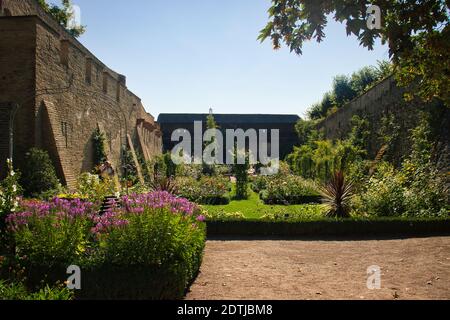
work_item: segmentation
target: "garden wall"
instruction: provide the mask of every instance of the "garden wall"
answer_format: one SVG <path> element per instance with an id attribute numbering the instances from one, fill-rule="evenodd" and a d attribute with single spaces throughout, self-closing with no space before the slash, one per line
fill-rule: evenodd
<path id="1" fill-rule="evenodd" d="M 130 143 L 141 152 L 146 160 L 161 152 L 162 146 L 160 129 L 152 116 L 146 112 L 140 98 L 127 89 L 125 76 L 119 74 L 108 68 L 77 40 L 41 9 L 36 0 L 25 0 L 21 1 L 1 0 L 0 5 L 0 101 L 2 118 L 8 117 L 13 104 L 19 104 L 20 107 L 15 124 L 15 160 L 20 169 L 26 151 L 33 146 L 45 149 L 49 152 L 62 181 L 70 186 L 74 184 L 74 180 L 79 173 L 92 170 L 94 165 L 92 136 L 97 127 L 104 133 L 106 140 L 105 146 L 108 158 L 118 173 L 121 165 L 121 149 Z M 0 166 L 4 167 L 9 144 L 5 140 L 9 127 L 8 122 L 2 121 L 0 129 L 1 134 L 0 151 Z M 127 135 L 131 137 L 128 142 Z"/>
<path id="2" fill-rule="evenodd" d="M 411 102 L 405 102 L 404 97 L 405 89 L 398 87 L 393 77 L 389 77 L 375 86 L 366 93 L 358 97 L 322 121 L 317 128 L 322 129 L 327 139 L 344 139 L 351 129 L 351 120 L 354 115 L 368 119 L 371 127 L 371 133 L 367 148 L 369 152 L 369 156 L 374 158 L 382 147 L 383 143 L 378 137 L 378 133 L 382 123 L 382 118 L 387 115 L 391 115 L 395 116 L 398 134 L 393 152 L 394 162 L 399 163 L 402 157 L 409 154 L 411 149 L 410 130 L 417 126 L 421 110 L 435 110 L 434 117 L 437 121 L 434 128 L 437 128 L 439 139 L 439 150 L 438 155 L 441 165 L 448 168 L 450 151 L 450 132 L 448 124 L 450 121 L 450 109 L 436 103 L 425 103 L 421 101 L 415 100 Z"/>

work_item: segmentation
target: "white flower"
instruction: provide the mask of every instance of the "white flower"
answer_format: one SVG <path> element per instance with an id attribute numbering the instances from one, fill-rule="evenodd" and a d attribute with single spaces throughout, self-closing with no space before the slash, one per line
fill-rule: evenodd
<path id="1" fill-rule="evenodd" d="M 17 192 L 17 186 L 16 185 L 12 185 L 12 189 L 14 193 Z"/>
<path id="2" fill-rule="evenodd" d="M 15 172 L 12 170 L 11 169 L 10 175 L 11 177 L 15 176 Z"/>

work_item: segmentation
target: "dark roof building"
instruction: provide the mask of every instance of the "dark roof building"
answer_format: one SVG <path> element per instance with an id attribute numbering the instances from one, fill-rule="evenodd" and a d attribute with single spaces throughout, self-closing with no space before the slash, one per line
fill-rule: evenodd
<path id="1" fill-rule="evenodd" d="M 261 114 L 213 114 L 215 121 L 224 135 L 227 129 L 243 129 L 245 132 L 249 129 L 255 129 L 259 135 L 259 130 L 268 130 L 268 137 L 270 141 L 270 129 L 279 129 L 280 158 L 283 159 L 293 150 L 293 146 L 297 143 L 298 139 L 295 130 L 295 125 L 301 118 L 297 115 Z M 184 129 L 189 131 L 191 135 L 193 144 L 196 137 L 194 139 L 194 122 L 199 121 L 203 122 L 203 133 L 206 129 L 206 123 L 208 114 L 172 114 L 164 113 L 159 115 L 157 123 L 160 125 L 163 137 L 163 150 L 170 151 L 179 142 L 172 142 L 171 139 L 172 134 L 175 130 Z"/>

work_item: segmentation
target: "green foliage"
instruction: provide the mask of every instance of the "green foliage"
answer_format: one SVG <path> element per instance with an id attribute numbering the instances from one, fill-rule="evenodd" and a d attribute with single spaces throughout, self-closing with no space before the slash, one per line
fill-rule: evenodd
<path id="1" fill-rule="evenodd" d="M 355 98 L 366 92 L 377 83 L 392 74 L 392 69 L 390 63 L 383 61 L 379 61 L 377 67 L 364 67 L 350 75 L 352 76 L 340 75 L 336 76 L 333 81 L 332 90 L 325 93 L 321 101 L 311 106 L 307 113 L 310 120 L 319 120 L 331 114 Z"/>
<path id="2" fill-rule="evenodd" d="M 347 174 L 355 168 L 355 163 L 362 161 L 367 157 L 367 149 L 370 133 L 370 125 L 367 120 L 354 115 L 351 121 L 351 131 L 346 140 L 339 140 L 333 141 L 327 140 L 323 140 L 323 135 L 315 129 L 318 122 L 312 120 L 306 121 L 302 120 L 297 123 L 296 127 L 300 140 L 300 147 L 296 146 L 291 154 L 287 156 L 287 160 L 293 172 L 307 179 L 317 179 L 323 182 L 327 181 L 331 176 L 332 172 L 337 171 L 343 171 Z"/>
<path id="3" fill-rule="evenodd" d="M 187 177 L 178 177 L 176 180 L 177 190 L 176 194 L 198 204 L 210 204 L 214 205 L 223 204 L 228 204 L 230 201 L 230 182 L 228 178 L 217 176 L 213 177 L 207 176 L 202 176 L 198 179 L 185 176 Z"/>
<path id="4" fill-rule="evenodd" d="M 121 228 L 115 228 L 106 234 L 100 236 L 102 254 L 107 262 L 117 266 L 129 266 L 133 265 L 150 266 L 161 266 L 168 269 L 181 263 L 186 263 L 186 273 L 192 277 L 194 271 L 193 267 L 199 254 L 203 251 L 205 236 L 205 229 L 203 224 L 196 223 L 195 218 L 181 215 L 175 215 L 168 209 L 153 210 L 147 209 L 140 215 L 132 214 L 127 216 L 128 224 Z"/>
<path id="5" fill-rule="evenodd" d="M 52 283 L 66 280 L 65 269 L 74 263 L 83 269 L 82 286 L 83 290 L 75 293 L 77 297 L 88 299 L 178 299 L 183 297 L 186 289 L 197 273 L 201 263 L 206 234 L 204 219 L 197 207 L 186 200 L 174 197 L 167 193 L 154 193 L 131 198 L 123 197 L 119 206 L 101 216 L 97 214 L 97 208 L 91 204 L 78 200 L 67 202 L 56 198 L 49 203 L 31 202 L 24 204 L 24 212 L 10 217 L 9 224 L 17 245 L 17 253 L 15 260 L 26 268 L 26 284 L 32 288 L 39 283 Z M 35 297 L 46 297 L 51 293 L 47 287 Z"/>
<path id="6" fill-rule="evenodd" d="M 395 70 L 400 84 L 410 86 L 410 97 L 417 95 L 427 100 L 440 97 L 449 107 L 450 103 L 449 87 L 450 53 L 450 46 L 449 35 L 450 31 L 449 2 L 442 0 L 416 1 L 377 1 L 367 0 L 350 2 L 344 0 L 332 1 L 272 0 L 272 6 L 269 10 L 269 22 L 261 32 L 258 38 L 262 41 L 269 38 L 272 42 L 275 49 L 280 48 L 283 41 L 295 54 L 302 54 L 302 48 L 304 43 L 313 39 L 320 42 L 324 39 L 328 16 L 333 15 L 333 19 L 346 25 L 347 35 L 353 35 L 357 37 L 361 45 L 372 51 L 376 38 L 389 45 L 389 52 L 395 66 Z M 372 4 L 378 4 L 382 10 L 382 28 L 370 30 L 367 26 L 367 7 Z"/>
<path id="7" fill-rule="evenodd" d="M 11 160 L 7 158 L 7 165 L 8 171 L 5 179 L 0 182 L 0 252 L 1 254 L 4 250 L 8 250 L 9 237 L 7 233 L 5 219 L 10 213 L 14 212 L 18 209 L 19 203 L 19 196 L 22 190 L 21 186 L 19 185 L 19 181 L 20 175 L 14 171 L 13 165 Z"/>
<path id="8" fill-rule="evenodd" d="M 159 175 L 155 173 L 152 180 L 148 182 L 148 186 L 151 191 L 166 191 L 172 194 L 176 194 L 178 189 L 178 186 L 176 182 L 172 177 L 168 177 L 163 175 Z"/>
<path id="9" fill-rule="evenodd" d="M 138 171 L 135 164 L 132 152 L 127 148 L 123 148 L 122 151 L 122 178 L 121 176 L 122 183 L 126 184 L 126 186 L 130 187 L 137 184 L 139 180 L 138 175 Z"/>
<path id="10" fill-rule="evenodd" d="M 103 164 L 107 159 L 107 157 L 106 152 L 104 147 L 105 141 L 105 137 L 103 131 L 102 133 L 98 127 L 94 132 L 92 137 L 93 141 L 94 157 L 94 165 L 97 166 Z"/>
<path id="11" fill-rule="evenodd" d="M 350 212 L 351 200 L 353 195 L 352 190 L 352 182 L 348 181 L 345 177 L 343 171 L 336 171 L 328 183 L 323 186 L 321 190 L 323 202 L 328 207 L 327 216 L 337 218 L 346 218 L 350 216 Z"/>
<path id="12" fill-rule="evenodd" d="M 356 198 L 354 204 L 356 207 L 356 211 L 361 214 L 367 214 L 375 216 L 400 216 L 404 214 L 405 210 L 404 184 L 402 175 L 397 175 L 393 166 L 387 163 L 379 164 L 377 171 L 369 180 L 366 186 L 366 191 Z"/>
<path id="13" fill-rule="evenodd" d="M 68 300 L 73 300 L 73 292 L 68 289 L 65 286 L 59 285 L 52 287 L 48 286 L 48 285 L 36 292 L 30 293 L 29 291 L 23 283 L 9 282 L 3 281 L 5 280 L 0 280 L 0 300 L 51 300 L 55 301 Z"/>
<path id="14" fill-rule="evenodd" d="M 302 145 L 311 143 L 312 141 L 319 140 L 320 133 L 317 130 L 318 121 L 310 120 L 309 121 L 301 119 L 296 123 L 295 128 L 296 131 L 299 139 L 299 145 L 302 146 Z"/>
<path id="15" fill-rule="evenodd" d="M 111 196 L 117 193 L 116 187 L 114 181 L 108 178 L 100 178 L 98 175 L 89 173 L 83 173 L 78 177 L 77 184 L 77 191 L 81 198 L 88 199 L 96 203 L 100 203 L 107 196 Z"/>
<path id="16" fill-rule="evenodd" d="M 164 153 L 166 154 L 158 155 L 154 156 L 152 160 L 145 164 L 143 167 L 148 169 L 145 173 L 146 180 L 148 181 L 153 179 L 155 175 L 168 178 L 175 178 L 178 174 L 182 174 L 186 171 L 193 169 L 186 166 L 187 165 L 182 165 L 181 167 L 173 162 L 171 156 L 171 152 Z"/>
<path id="17" fill-rule="evenodd" d="M 223 210 L 216 211 L 212 210 L 206 210 L 204 214 L 208 222 L 209 221 L 234 221 L 245 220 L 246 218 L 244 214 L 240 212 L 227 212 Z"/>
<path id="18" fill-rule="evenodd" d="M 13 233 L 17 250 L 16 254 L 20 257 L 26 257 L 26 259 L 36 266 L 47 266 L 51 267 L 55 266 L 77 264 L 82 260 L 84 254 L 89 247 L 89 233 L 92 225 L 88 219 L 80 217 L 75 219 L 71 216 L 54 212 L 54 214 L 43 217 L 34 215 L 29 218 L 29 227 L 23 228 L 17 228 Z"/>
<path id="19" fill-rule="evenodd" d="M 370 128 L 370 124 L 368 120 L 360 117 L 356 115 L 354 115 L 351 120 L 351 131 L 349 135 L 349 142 L 357 148 L 361 150 L 364 153 L 361 155 L 366 155 L 366 150 L 371 132 Z"/>
<path id="20" fill-rule="evenodd" d="M 24 167 L 22 170 L 21 184 L 24 189 L 24 195 L 28 197 L 39 197 L 46 194 L 50 195 L 54 194 L 62 188 L 57 177 L 55 169 L 51 160 L 47 152 L 33 147 L 26 155 L 26 160 L 24 163 Z"/>
<path id="21" fill-rule="evenodd" d="M 213 176 L 217 174 L 216 169 L 216 165 L 210 164 L 208 164 L 203 161 L 202 164 L 202 172 L 204 175 L 208 175 Z M 207 116 L 207 122 L 206 124 L 207 130 L 215 129 L 219 128 L 212 113 Z M 217 143 L 217 137 L 213 136 L 211 140 L 209 142 L 205 142 L 204 149 L 208 146 L 215 147 L 215 148 L 219 147 Z M 211 155 L 212 157 L 216 156 L 213 152 Z"/>
<path id="22" fill-rule="evenodd" d="M 361 213 L 378 216 L 401 216 L 430 217 L 437 216 L 448 217 L 449 213 L 448 184 L 444 175 L 438 171 L 432 161 L 432 151 L 434 147 L 431 136 L 431 130 L 429 126 L 429 117 L 422 115 L 420 124 L 412 132 L 413 147 L 410 157 L 403 161 L 401 169 L 396 169 L 389 163 L 379 163 L 374 175 L 370 177 L 365 190 L 355 201 L 356 210 Z"/>
<path id="23" fill-rule="evenodd" d="M 320 194 L 317 186 L 311 181 L 306 180 L 298 176 L 289 174 L 285 175 L 270 176 L 266 178 L 266 182 L 264 188 L 260 193 L 261 198 L 265 204 L 281 204 L 286 205 L 293 204 L 312 203 L 320 201 Z"/>
<path id="24" fill-rule="evenodd" d="M 317 140 L 310 144 L 304 145 L 300 147 L 294 147 L 293 153 L 288 156 L 288 160 L 294 173 L 308 179 L 316 179 L 325 182 L 331 177 L 332 171 L 341 170 L 345 172 L 349 171 L 353 163 L 362 160 L 366 150 L 361 149 L 355 145 L 349 140 L 338 140 L 334 142 L 327 140 Z"/>
<path id="25" fill-rule="evenodd" d="M 62 4 L 62 8 L 54 4 L 49 5 L 46 0 L 38 0 L 38 2 L 45 11 L 53 16 L 54 19 L 65 28 L 72 36 L 77 37 L 81 36 L 85 31 L 85 26 L 71 26 L 69 23 L 74 14 L 73 12 L 71 0 L 61 0 Z"/>
<path id="26" fill-rule="evenodd" d="M 7 158 L 7 165 L 8 171 L 5 179 L 0 182 L 0 231 L 2 231 L 3 221 L 6 215 L 10 213 L 15 211 L 18 207 L 18 197 L 22 190 L 21 186 L 19 184 L 20 174 L 14 171 L 13 165 L 11 160 Z"/>
<path id="27" fill-rule="evenodd" d="M 249 183 L 248 171 L 250 167 L 249 164 L 249 156 L 246 152 L 245 157 L 245 163 L 239 164 L 237 160 L 239 151 L 236 148 L 235 155 L 235 163 L 233 166 L 233 171 L 235 175 L 236 179 L 236 183 L 235 198 L 240 200 L 247 199 L 249 195 L 248 191 L 248 181 Z"/>

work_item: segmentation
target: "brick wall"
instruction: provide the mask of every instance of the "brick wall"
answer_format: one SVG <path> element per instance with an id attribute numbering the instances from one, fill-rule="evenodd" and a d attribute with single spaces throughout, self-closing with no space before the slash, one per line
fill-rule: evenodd
<path id="1" fill-rule="evenodd" d="M 7 7 L 15 18 L 0 17 L 0 48 L 0 52 L 0 101 L 22 101 L 27 93 L 34 97 L 18 114 L 17 144 L 28 141 L 17 154 L 20 159 L 31 145 L 48 150 L 58 170 L 61 180 L 72 186 L 78 173 L 92 170 L 94 165 L 92 135 L 97 127 L 101 127 L 107 141 L 108 158 L 118 172 L 121 164 L 121 149 L 128 144 L 126 135 L 129 135 L 135 145 L 143 145 L 143 150 L 138 150 L 150 157 L 161 152 L 161 138 L 156 135 L 159 129 L 152 116 L 146 112 L 139 98 L 126 88 L 126 77 L 111 70 L 39 8 L 35 0 L 26 0 L 20 1 L 2 0 L 2 8 Z M 140 141 L 137 131 L 138 122 L 144 122 L 154 126 L 154 130 L 145 133 L 152 137 L 152 143 Z M 4 74 L 9 74 L 7 79 L 2 80 Z M 0 142 L 0 154 L 3 146 Z M 52 111 L 50 115 L 48 105 Z"/>
<path id="2" fill-rule="evenodd" d="M 33 18 L 2 17 L 0 20 L 0 112 L 1 116 L 0 127 L 0 175 L 4 175 L 9 146 L 9 118 L 11 107 L 10 103 L 16 103 L 20 104 L 20 112 L 17 114 L 14 125 L 15 128 L 21 128 L 20 132 L 16 129 L 15 136 L 16 143 L 15 148 L 16 154 L 23 154 L 29 147 L 33 145 L 33 117 L 34 111 L 35 69 L 35 49 L 36 25 Z M 16 158 L 16 162 L 21 160 Z"/>

